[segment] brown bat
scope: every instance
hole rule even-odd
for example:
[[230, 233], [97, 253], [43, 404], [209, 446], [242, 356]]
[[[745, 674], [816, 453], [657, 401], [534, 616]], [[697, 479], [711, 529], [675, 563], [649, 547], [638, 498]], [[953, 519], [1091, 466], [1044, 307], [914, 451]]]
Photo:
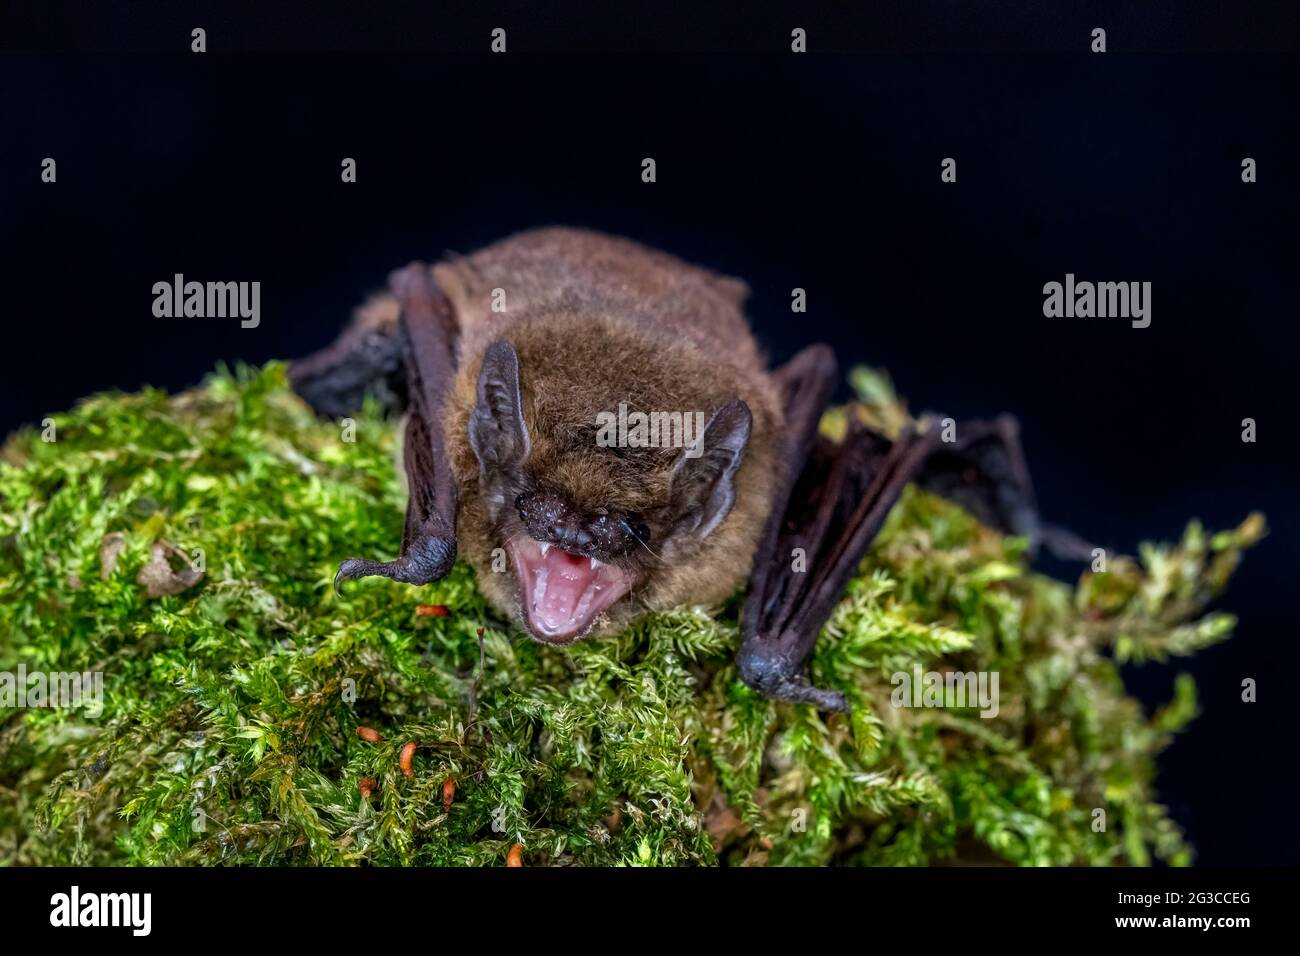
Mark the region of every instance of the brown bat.
[[389, 291], [363, 304], [336, 344], [291, 366], [294, 388], [321, 414], [335, 417], [355, 412], [367, 392], [407, 415], [404, 451], [410, 498], [400, 556], [389, 563], [352, 557], [342, 562], [335, 581], [375, 574], [418, 585], [447, 574], [459, 553], [474, 567], [485, 598], [538, 642], [557, 645], [619, 630], [647, 611], [722, 602], [749, 580], [737, 666], [742, 680], [769, 697], [845, 710], [843, 695], [812, 687], [802, 672], [818, 633], [904, 486], [913, 480], [956, 501], [987, 523], [1038, 542], [1041, 532], [1013, 418], [957, 424], [955, 435], [912, 429], [891, 440], [855, 424], [840, 444], [817, 432], [838, 373], [829, 347], [812, 346], [770, 372], [743, 315], [747, 286], [624, 239], [574, 229], [550, 228], [521, 233], [466, 257], [451, 257], [431, 267], [416, 263], [391, 275]]

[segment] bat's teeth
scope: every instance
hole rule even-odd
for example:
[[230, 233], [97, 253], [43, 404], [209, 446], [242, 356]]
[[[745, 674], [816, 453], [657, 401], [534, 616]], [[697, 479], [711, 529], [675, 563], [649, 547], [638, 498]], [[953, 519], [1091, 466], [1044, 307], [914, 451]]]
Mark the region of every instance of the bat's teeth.
[[534, 611], [540, 607], [546, 596], [548, 569], [544, 567], [540, 569], [534, 584], [532, 599]]
[[539, 546], [540, 552], [543, 557], [545, 557], [551, 546], [549, 543], [541, 542], [540, 541]]
[[597, 570], [603, 566], [601, 562], [593, 556], [590, 559], [590, 568], [593, 572]]

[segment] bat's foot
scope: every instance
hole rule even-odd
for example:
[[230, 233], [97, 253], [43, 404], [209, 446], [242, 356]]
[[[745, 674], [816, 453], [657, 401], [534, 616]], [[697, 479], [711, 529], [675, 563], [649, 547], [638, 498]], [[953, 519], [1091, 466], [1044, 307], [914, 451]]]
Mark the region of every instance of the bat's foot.
[[736, 657], [738, 673], [744, 683], [767, 698], [787, 702], [812, 704], [820, 710], [847, 712], [851, 709], [843, 693], [814, 687], [802, 673], [802, 663], [760, 646], [742, 646]]

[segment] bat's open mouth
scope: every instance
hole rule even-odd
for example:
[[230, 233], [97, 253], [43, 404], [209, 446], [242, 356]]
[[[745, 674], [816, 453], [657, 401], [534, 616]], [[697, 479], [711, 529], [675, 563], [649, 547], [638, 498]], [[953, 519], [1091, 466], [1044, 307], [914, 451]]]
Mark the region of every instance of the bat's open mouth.
[[612, 604], [628, 592], [633, 582], [629, 573], [615, 566], [602, 563], [594, 559], [569, 553], [555, 546], [540, 543], [530, 537], [521, 536], [512, 540], [510, 546], [520, 586], [520, 602], [527, 627], [532, 636], [543, 643], [564, 644], [573, 642], [589, 631], [598, 617]]

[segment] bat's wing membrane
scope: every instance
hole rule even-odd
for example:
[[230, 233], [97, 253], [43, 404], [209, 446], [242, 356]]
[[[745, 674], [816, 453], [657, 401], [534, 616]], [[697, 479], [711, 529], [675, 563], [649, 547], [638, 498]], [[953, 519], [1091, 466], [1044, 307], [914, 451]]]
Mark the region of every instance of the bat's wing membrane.
[[777, 373], [785, 390], [786, 412], [782, 454], [787, 466], [759, 546], [742, 615], [742, 643], [736, 660], [741, 679], [770, 698], [814, 704], [822, 709], [847, 710], [843, 694], [813, 687], [804, 674], [805, 661], [841, 594], [907, 483], [912, 481], [958, 502], [987, 524], [1038, 540], [1037, 514], [1013, 419], [1004, 416], [991, 422], [972, 422], [956, 427], [953, 441], [945, 442], [942, 428], [908, 429], [892, 441], [853, 422], [843, 442], [835, 443], [820, 434], [817, 426], [830, 397], [836, 374], [833, 356], [825, 346], [815, 346], [801, 353]]
[[455, 562], [457, 493], [447, 454], [442, 426], [442, 413], [455, 371], [456, 322], [449, 302], [435, 286], [428, 265], [414, 263], [390, 276], [390, 286], [400, 310], [400, 321], [368, 321], [361, 328], [357, 322], [334, 345], [290, 367], [291, 383], [315, 409], [326, 414], [343, 414], [356, 409], [365, 390], [387, 387], [390, 394], [402, 399], [408, 416], [404, 444], [404, 465], [410, 487], [401, 554], [390, 563], [351, 557], [341, 563], [334, 581], [377, 575], [412, 584], [425, 584], [445, 576]]

